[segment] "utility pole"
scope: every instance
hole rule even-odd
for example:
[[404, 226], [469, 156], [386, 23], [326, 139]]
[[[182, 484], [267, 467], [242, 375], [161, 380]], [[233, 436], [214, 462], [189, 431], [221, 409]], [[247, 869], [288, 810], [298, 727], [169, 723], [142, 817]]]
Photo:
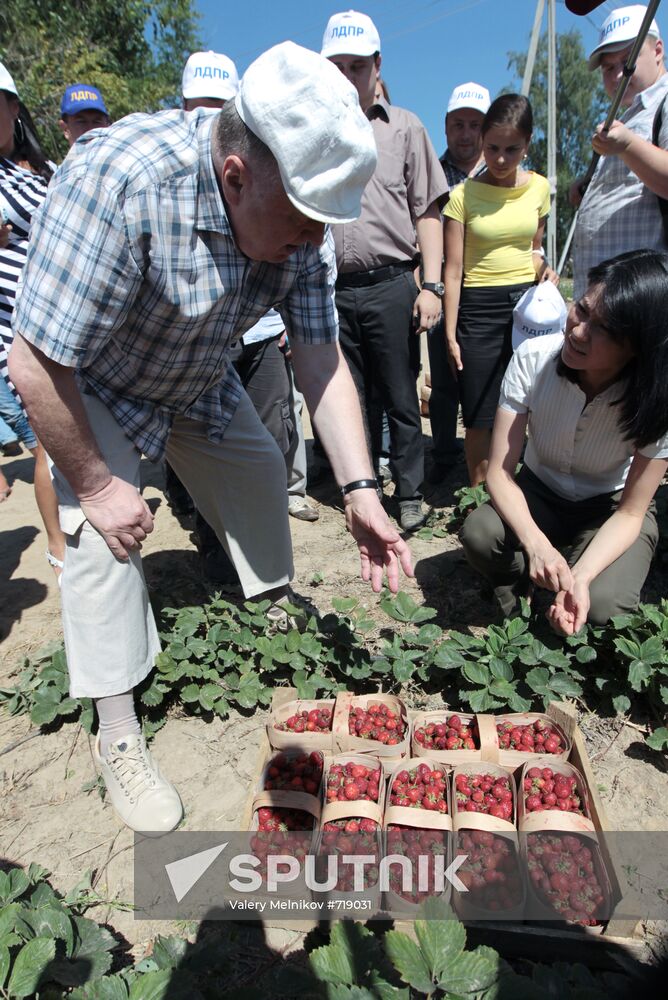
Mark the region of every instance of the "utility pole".
[[529, 97], [533, 72], [543, 17], [544, 7], [545, 0], [537, 0], [537, 4], [524, 73], [521, 90], [522, 95]]
[[557, 229], [556, 195], [557, 191], [556, 144], [556, 0], [548, 0], [548, 83], [547, 106], [548, 113], [547, 124], [547, 175], [550, 186], [551, 196], [551, 209], [547, 224], [547, 239], [546, 254], [548, 261], [554, 269], [557, 265], [557, 245], [556, 241]]

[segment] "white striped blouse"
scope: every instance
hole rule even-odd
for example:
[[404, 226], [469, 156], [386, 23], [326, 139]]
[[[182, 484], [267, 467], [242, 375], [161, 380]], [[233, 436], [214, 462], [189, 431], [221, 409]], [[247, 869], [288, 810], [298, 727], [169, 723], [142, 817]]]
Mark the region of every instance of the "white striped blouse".
[[[520, 414], [528, 413], [528, 440], [525, 455], [525, 463], [541, 481], [561, 497], [573, 501], [622, 490], [636, 449], [632, 441], [624, 439], [619, 425], [620, 407], [614, 403], [624, 393], [625, 381], [616, 382], [587, 403], [585, 394], [578, 385], [557, 374], [557, 362], [563, 342], [563, 333], [533, 338], [525, 342], [517, 349], [507, 368], [502, 384], [499, 407]], [[650, 458], [668, 458], [668, 434], [655, 443], [639, 449], [640, 454]]]
[[17, 286], [26, 258], [29, 232], [33, 214], [42, 203], [46, 194], [47, 184], [43, 178], [20, 167], [8, 159], [0, 157], [0, 220], [9, 222], [12, 226], [9, 245], [5, 248], [0, 248], [0, 374], [7, 376], [7, 362], [6, 353], [12, 341], [11, 315], [14, 308]]

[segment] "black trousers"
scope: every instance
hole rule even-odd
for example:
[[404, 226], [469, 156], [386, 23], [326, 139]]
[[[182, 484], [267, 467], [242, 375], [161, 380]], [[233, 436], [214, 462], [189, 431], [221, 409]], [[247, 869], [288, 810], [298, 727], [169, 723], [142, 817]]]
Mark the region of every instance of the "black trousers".
[[[420, 497], [420, 488], [424, 475], [424, 457], [421, 422], [416, 384], [420, 366], [420, 341], [415, 331], [413, 308], [418, 292], [411, 271], [406, 271], [386, 281], [368, 287], [336, 289], [336, 304], [339, 315], [340, 343], [359, 394], [363, 412], [366, 416], [370, 449], [374, 458], [381, 453], [382, 411], [387, 413], [390, 436], [390, 461], [398, 500]], [[377, 403], [370, 405], [375, 396]]]
[[459, 454], [457, 447], [457, 423], [459, 403], [459, 387], [449, 363], [443, 319], [428, 333], [428, 346], [431, 382], [431, 392], [429, 400], [429, 412], [433, 445], [433, 462], [447, 466], [457, 461]]
[[287, 454], [296, 430], [293, 424], [291, 401], [291, 386], [285, 357], [278, 345], [280, 336], [271, 339], [248, 344], [244, 346], [239, 342], [235, 343], [230, 352], [231, 359], [248, 394], [263, 424], [272, 435], [282, 453]]

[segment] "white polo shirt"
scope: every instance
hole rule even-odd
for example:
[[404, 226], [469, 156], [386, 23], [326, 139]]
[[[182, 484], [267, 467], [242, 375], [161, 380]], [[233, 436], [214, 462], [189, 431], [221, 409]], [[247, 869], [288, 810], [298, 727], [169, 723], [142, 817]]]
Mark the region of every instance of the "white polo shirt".
[[654, 443], [637, 450], [632, 441], [624, 439], [619, 423], [620, 407], [614, 403], [623, 396], [626, 380], [613, 384], [588, 403], [585, 394], [578, 385], [557, 374], [557, 363], [564, 340], [563, 332], [528, 340], [517, 349], [507, 368], [502, 384], [499, 407], [520, 414], [528, 413], [528, 440], [524, 462], [542, 482], [562, 498], [575, 501], [623, 489], [635, 451], [649, 458], [668, 458], [668, 434]]

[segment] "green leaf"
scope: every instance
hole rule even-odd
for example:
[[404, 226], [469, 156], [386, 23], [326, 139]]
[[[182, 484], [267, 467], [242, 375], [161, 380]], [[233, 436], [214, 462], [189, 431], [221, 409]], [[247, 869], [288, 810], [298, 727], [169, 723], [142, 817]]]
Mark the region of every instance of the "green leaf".
[[394, 930], [388, 930], [384, 937], [384, 946], [388, 956], [404, 981], [416, 990], [430, 994], [433, 990], [433, 982], [428, 965], [418, 945], [404, 933]]
[[359, 602], [357, 598], [336, 598], [332, 599], [332, 607], [341, 615], [345, 615], [354, 610], [358, 606]]
[[24, 894], [31, 884], [29, 876], [23, 869], [15, 868], [8, 873], [0, 873], [4, 878], [0, 880], [0, 900], [7, 902], [17, 899]]
[[513, 712], [526, 712], [530, 711], [532, 704], [531, 700], [523, 698], [515, 691], [508, 697], [508, 704]]
[[70, 994], [70, 1000], [128, 1000], [128, 987], [125, 980], [119, 975], [114, 975], [97, 981], [75, 990]]
[[154, 707], [158, 705], [164, 700], [165, 694], [168, 689], [158, 683], [155, 682], [141, 694], [141, 702], [148, 707]]
[[432, 662], [434, 666], [440, 669], [462, 668], [467, 662], [465, 657], [457, 646], [445, 640], [436, 650], [433, 655]]
[[71, 954], [74, 942], [74, 930], [69, 916], [65, 910], [50, 906], [42, 906], [33, 910], [24, 909], [22, 918], [32, 927], [36, 938], [43, 937], [51, 937], [61, 939], [65, 942], [66, 953]]
[[215, 704], [223, 693], [221, 686], [215, 683], [208, 683], [199, 688], [199, 704], [207, 711], [212, 711]]
[[499, 976], [500, 960], [498, 953], [489, 947], [480, 946], [473, 951], [463, 953], [451, 963], [444, 971], [443, 976], [439, 978], [439, 986], [448, 992], [467, 995], [479, 993], [491, 987]]
[[625, 714], [630, 710], [631, 702], [629, 698], [624, 693], [612, 698], [612, 703], [615, 710], [618, 714]]
[[30, 718], [34, 725], [39, 726], [47, 725], [53, 722], [58, 713], [58, 703], [53, 701], [41, 700], [38, 702], [36, 701], [30, 713]]
[[55, 940], [48, 938], [34, 938], [22, 947], [16, 957], [8, 986], [9, 995], [18, 998], [28, 997], [35, 993], [43, 974], [55, 955]]
[[170, 988], [170, 982], [173, 974], [171, 969], [163, 969], [140, 976], [132, 985], [129, 994], [129, 1000], [164, 1000], [169, 996]]
[[582, 687], [571, 677], [563, 673], [554, 675], [550, 680], [549, 685], [550, 691], [557, 694], [562, 697], [568, 697], [575, 698], [581, 696], [582, 692]]
[[597, 652], [592, 646], [583, 645], [578, 647], [576, 654], [576, 659], [579, 663], [584, 664], [592, 662], [597, 659]]
[[617, 650], [630, 659], [634, 660], [640, 658], [640, 648], [639, 644], [623, 637], [618, 637], [614, 639], [614, 645]]
[[526, 674], [525, 679], [528, 686], [535, 692], [540, 695], [545, 695], [547, 692], [547, 687], [550, 680], [550, 674], [547, 669], [540, 667], [535, 667]]
[[649, 664], [657, 664], [663, 662], [665, 658], [665, 651], [663, 642], [659, 637], [653, 636], [643, 642], [640, 649], [640, 659]]
[[60, 702], [58, 706], [58, 715], [66, 716], [70, 715], [79, 710], [81, 706], [79, 701], [73, 698], [67, 697]]
[[645, 741], [653, 750], [661, 751], [668, 748], [668, 728], [664, 727], [660, 727], [654, 731], [654, 733], [649, 736], [647, 736]]
[[392, 667], [392, 671], [395, 678], [400, 684], [406, 684], [411, 678], [415, 669], [415, 665], [411, 660], [402, 657], [394, 660]]
[[528, 623], [522, 618], [515, 618], [505, 622], [505, 632], [509, 640], [515, 639], [520, 635], [524, 633], [528, 630]]
[[407, 593], [400, 591], [397, 595], [384, 597], [380, 603], [382, 609], [389, 617], [402, 622], [411, 622], [416, 623], [427, 620], [434, 617], [436, 613], [435, 609], [423, 607], [419, 607], [416, 603]]
[[447, 966], [457, 958], [464, 950], [466, 943], [466, 932], [463, 924], [455, 919], [427, 919], [415, 921], [414, 928], [424, 958], [435, 979], [439, 980], [444, 973]]
[[467, 680], [475, 684], [488, 686], [490, 679], [490, 673], [488, 668], [485, 664], [473, 662], [474, 663], [468, 663], [464, 666], [462, 671]]
[[462, 698], [468, 702], [473, 712], [478, 713], [487, 712], [493, 709], [503, 707], [503, 703], [493, 698], [487, 689], [475, 689], [461, 694]]
[[502, 678], [494, 679], [490, 682], [489, 689], [490, 694], [497, 698], [504, 699], [507, 701], [512, 697], [515, 692], [514, 686], [506, 680]]
[[646, 686], [654, 671], [652, 666], [646, 664], [639, 660], [635, 660], [629, 665], [628, 676], [629, 683], [634, 691], [639, 692]]
[[199, 685], [192, 683], [185, 686], [180, 693], [180, 700], [186, 703], [190, 703], [199, 701], [200, 689]]
[[500, 657], [492, 656], [489, 662], [489, 669], [493, 677], [503, 679], [507, 681], [512, 681], [514, 677], [513, 669], [510, 663]]
[[416, 639], [417, 643], [424, 646], [430, 646], [440, 640], [443, 634], [443, 630], [436, 624], [425, 624], [419, 630]]
[[167, 968], [173, 968], [179, 965], [182, 961], [188, 950], [189, 945], [186, 939], [174, 936], [168, 937], [159, 936], [155, 941], [152, 953], [152, 957], [160, 969]]
[[0, 944], [0, 989], [4, 986], [10, 966], [10, 953], [8, 948]]

